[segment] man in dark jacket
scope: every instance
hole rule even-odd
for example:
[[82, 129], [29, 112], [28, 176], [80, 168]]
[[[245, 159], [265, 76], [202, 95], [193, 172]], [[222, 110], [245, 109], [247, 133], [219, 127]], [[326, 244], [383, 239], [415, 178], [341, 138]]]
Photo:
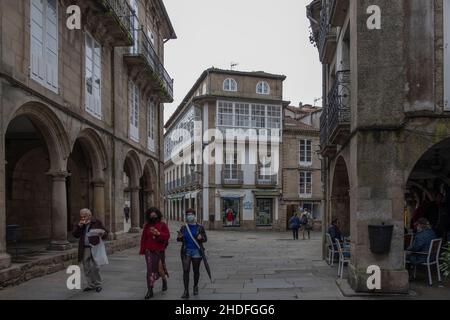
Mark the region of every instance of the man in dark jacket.
[[435, 233], [431, 227], [429, 221], [424, 218], [420, 218], [417, 222], [417, 232], [411, 245], [407, 250], [409, 253], [407, 257], [407, 261], [413, 266], [426, 262], [427, 258], [427, 254], [429, 250], [432, 240], [437, 239], [437, 237]]
[[[107, 239], [108, 233], [101, 221], [93, 217], [91, 211], [88, 209], [82, 209], [80, 212], [80, 219], [79, 223], [75, 225], [73, 232], [73, 236], [79, 239], [78, 254], [78, 261], [83, 263], [83, 266], [88, 285], [84, 290], [84, 292], [94, 290], [99, 293], [102, 289], [102, 280], [99, 272], [99, 268], [92, 255], [91, 248], [100, 243], [100, 239]], [[92, 235], [89, 231], [92, 230], [102, 230], [98, 235]]]

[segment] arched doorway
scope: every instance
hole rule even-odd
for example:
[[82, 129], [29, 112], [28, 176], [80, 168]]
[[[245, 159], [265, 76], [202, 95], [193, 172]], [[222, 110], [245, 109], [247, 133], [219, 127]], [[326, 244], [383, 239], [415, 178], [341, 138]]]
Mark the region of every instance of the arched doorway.
[[349, 191], [350, 187], [349, 178], [347, 167], [343, 157], [339, 157], [336, 164], [333, 177], [331, 195], [331, 220], [337, 218], [340, 222], [340, 228], [343, 236], [350, 236], [350, 198]]
[[93, 215], [99, 219], [106, 225], [110, 221], [105, 221], [105, 190], [104, 171], [107, 167], [105, 150], [102, 142], [94, 130], [86, 129], [80, 133], [72, 149], [68, 162], [68, 171], [70, 175], [67, 180], [68, 200], [68, 220], [72, 223], [68, 226], [69, 231], [79, 218], [79, 211], [84, 208], [88, 208], [92, 211]]
[[123, 206], [129, 205], [130, 209], [130, 226], [128, 231], [132, 233], [140, 232], [141, 213], [140, 206], [140, 189], [142, 171], [139, 158], [135, 151], [129, 151], [125, 159], [123, 173], [123, 189], [124, 191]]
[[447, 241], [447, 234], [449, 221], [450, 203], [450, 139], [446, 139], [429, 148], [419, 159], [410, 173], [406, 184], [405, 203], [405, 229], [412, 229], [414, 223], [419, 217], [426, 217], [439, 237], [443, 238], [444, 242]]
[[62, 125], [54, 114], [46, 107], [39, 104], [21, 106], [8, 125], [5, 135], [5, 151], [6, 223], [7, 229], [15, 225], [19, 227], [19, 234], [20, 240], [25, 242], [50, 241], [50, 249], [63, 250], [71, 248], [67, 238], [67, 230], [68, 220], [67, 216], [66, 165], [68, 150], [68, 140]]

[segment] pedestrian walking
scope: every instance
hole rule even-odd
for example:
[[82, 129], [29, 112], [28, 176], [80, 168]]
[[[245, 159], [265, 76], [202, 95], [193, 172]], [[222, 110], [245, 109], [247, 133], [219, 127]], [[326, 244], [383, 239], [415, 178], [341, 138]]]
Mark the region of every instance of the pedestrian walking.
[[310, 239], [310, 233], [313, 228], [313, 218], [311, 214], [306, 210], [305, 211], [302, 215], [301, 219], [300, 220], [302, 227], [302, 239], [305, 240], [305, 233], [306, 231], [308, 235], [308, 239]]
[[124, 214], [126, 221], [126, 223], [128, 223], [130, 216], [130, 209], [128, 205], [126, 204], [124, 208]]
[[184, 299], [189, 299], [189, 282], [191, 263], [193, 268], [194, 278], [193, 294], [198, 296], [198, 285], [200, 277], [200, 265], [203, 259], [206, 267], [204, 244], [207, 240], [205, 229], [203, 226], [197, 223], [195, 210], [191, 209], [188, 209], [185, 216], [186, 224], [182, 226], [178, 233], [177, 241], [182, 242], [181, 252], [181, 256], [183, 271], [184, 292], [181, 298]]
[[154, 296], [153, 288], [156, 281], [161, 277], [162, 279], [162, 291], [167, 291], [168, 288], [167, 283], [168, 274], [165, 262], [165, 251], [167, 247], [170, 236], [170, 232], [166, 223], [162, 222], [162, 212], [157, 208], [151, 208], [146, 211], [145, 217], [146, 221], [144, 225], [143, 232], [141, 237], [140, 254], [145, 256], [147, 268], [147, 287], [148, 291], [144, 299], [148, 300]]
[[289, 224], [291, 229], [293, 233], [293, 238], [294, 240], [298, 240], [298, 233], [300, 226], [300, 220], [297, 214], [298, 213], [294, 213], [294, 216], [291, 217], [289, 221]]
[[85, 292], [94, 290], [99, 293], [102, 289], [102, 281], [99, 266], [107, 263], [106, 253], [102, 239], [107, 239], [108, 232], [105, 228], [102, 222], [94, 217], [89, 209], [85, 208], [80, 211], [80, 221], [75, 226], [72, 233], [75, 238], [79, 239], [78, 248], [78, 261], [82, 262], [84, 271], [88, 285], [83, 291]]

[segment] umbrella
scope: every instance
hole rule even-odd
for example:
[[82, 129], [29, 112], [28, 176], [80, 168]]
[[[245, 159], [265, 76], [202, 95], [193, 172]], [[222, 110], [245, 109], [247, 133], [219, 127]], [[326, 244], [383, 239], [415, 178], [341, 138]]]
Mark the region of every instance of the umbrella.
[[206, 257], [205, 251], [202, 247], [202, 258], [204, 259], [202, 259], [206, 270], [211, 282], [212, 282], [212, 279], [210, 267]]

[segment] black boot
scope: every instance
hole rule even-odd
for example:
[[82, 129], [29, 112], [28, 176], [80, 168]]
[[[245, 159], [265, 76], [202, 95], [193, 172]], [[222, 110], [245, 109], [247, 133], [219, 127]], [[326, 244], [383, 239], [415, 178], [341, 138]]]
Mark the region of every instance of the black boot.
[[193, 292], [194, 296], [197, 296], [198, 294], [198, 286], [194, 286], [193, 288]]
[[181, 297], [183, 299], [189, 299], [189, 291], [187, 290], [186, 289]]
[[199, 273], [194, 273], [194, 283], [193, 292], [194, 296], [197, 296], [198, 294], [198, 286], [200, 275]]
[[184, 288], [184, 292], [181, 298], [184, 299], [189, 299], [189, 273], [185, 273], [183, 274]]
[[164, 279], [162, 281], [163, 285], [162, 286], [162, 291], [167, 291], [168, 289], [167, 281], [168, 280]]
[[144, 299], [147, 300], [151, 299], [154, 295], [153, 292], [153, 288], [149, 288], [147, 293]]

